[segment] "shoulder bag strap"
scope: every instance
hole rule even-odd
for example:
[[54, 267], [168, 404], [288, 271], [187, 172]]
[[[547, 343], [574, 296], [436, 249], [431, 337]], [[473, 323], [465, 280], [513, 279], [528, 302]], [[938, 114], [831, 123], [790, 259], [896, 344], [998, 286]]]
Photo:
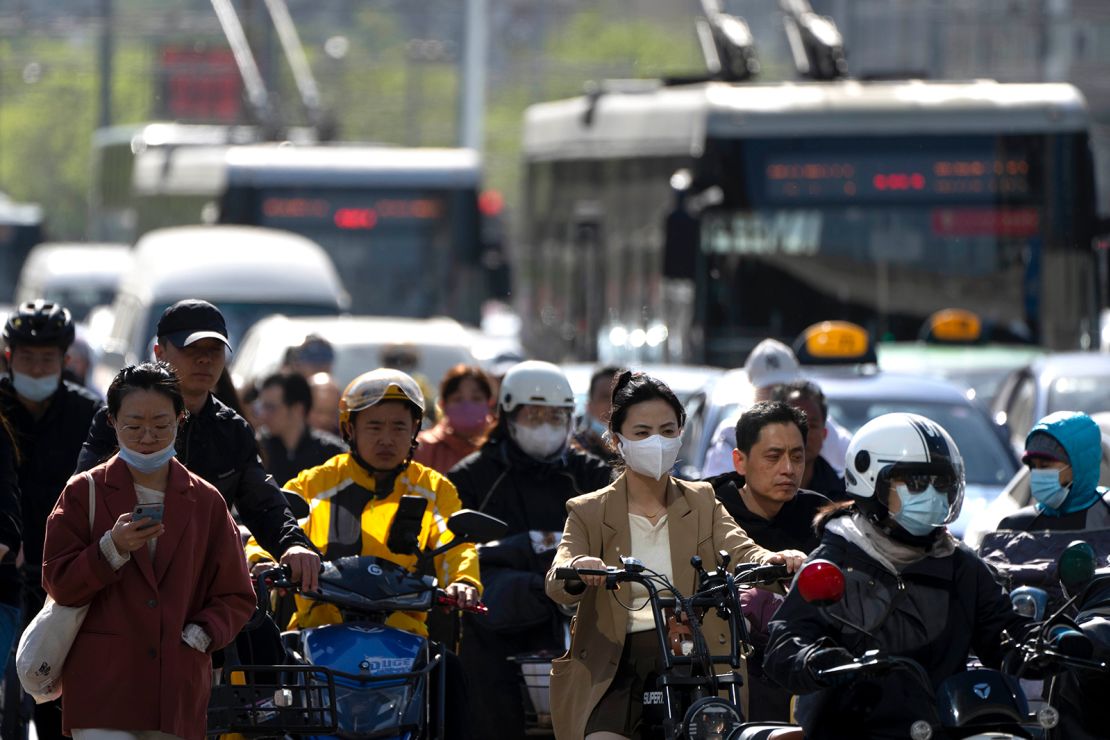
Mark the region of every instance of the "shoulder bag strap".
[[95, 485], [94, 480], [90, 472], [86, 471], [83, 474], [88, 483], [89, 489], [89, 518], [90, 534], [92, 534], [94, 525], [96, 498]]

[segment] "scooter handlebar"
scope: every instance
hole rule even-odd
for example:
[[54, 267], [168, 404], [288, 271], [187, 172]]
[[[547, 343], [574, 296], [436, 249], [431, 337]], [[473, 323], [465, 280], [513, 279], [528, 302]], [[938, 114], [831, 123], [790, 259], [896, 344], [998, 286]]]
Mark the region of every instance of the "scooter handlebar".
[[436, 603], [446, 611], [454, 610], [478, 614], [487, 614], [490, 610], [485, 604], [480, 601], [473, 605], [461, 605], [457, 597], [449, 595], [445, 592], [441, 590], [436, 594]]
[[785, 564], [771, 564], [756, 566], [745, 569], [743, 564], [736, 569], [735, 577], [739, 585], [761, 585], [774, 583], [792, 577]]
[[294, 590], [299, 588], [299, 584], [291, 580], [292, 575], [289, 565], [276, 565], [260, 573], [256, 577], [256, 581], [267, 588], [273, 588]]
[[620, 573], [624, 571], [616, 569], [595, 569], [585, 568], [559, 567], [555, 569], [555, 578], [566, 581], [581, 581], [581, 576], [585, 575], [608, 576], [615, 573]]

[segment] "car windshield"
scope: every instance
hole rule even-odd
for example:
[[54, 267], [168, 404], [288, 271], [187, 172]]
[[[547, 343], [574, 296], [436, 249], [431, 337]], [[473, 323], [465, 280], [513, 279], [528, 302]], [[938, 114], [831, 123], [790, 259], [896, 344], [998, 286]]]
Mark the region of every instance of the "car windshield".
[[1080, 410], [1088, 414], [1110, 411], [1110, 393], [1107, 393], [1107, 385], [1110, 381], [1110, 375], [1095, 376], [1065, 377], [1055, 379], [1051, 386], [1047, 402], [1047, 409], [1049, 413], [1068, 410]]
[[880, 415], [896, 412], [915, 413], [935, 421], [951, 434], [964, 459], [967, 484], [997, 486], [1004, 485], [1016, 471], [1017, 464], [1006, 448], [1001, 436], [991, 427], [989, 421], [973, 407], [957, 404], [908, 400], [829, 399], [829, 416], [853, 433], [866, 422]]
[[70, 286], [55, 288], [48, 288], [44, 293], [44, 299], [59, 303], [69, 310], [74, 321], [79, 322], [85, 321], [92, 309], [98, 306], [111, 304], [116, 292], [115, 287], [91, 286]]

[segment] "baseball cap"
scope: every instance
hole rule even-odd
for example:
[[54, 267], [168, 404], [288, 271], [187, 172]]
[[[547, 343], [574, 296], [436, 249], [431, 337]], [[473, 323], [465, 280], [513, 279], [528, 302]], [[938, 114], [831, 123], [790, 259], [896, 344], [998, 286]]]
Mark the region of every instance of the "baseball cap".
[[801, 377], [798, 361], [793, 351], [785, 344], [777, 340], [768, 338], [757, 344], [748, 357], [744, 368], [753, 387], [760, 388], [796, 381]]
[[1022, 462], [1027, 464], [1031, 458], [1038, 458], [1070, 464], [1070, 459], [1064, 447], [1050, 434], [1043, 432], [1034, 432], [1029, 438], [1026, 444], [1026, 448], [1022, 456]]
[[178, 348], [183, 348], [203, 339], [218, 339], [231, 349], [224, 317], [217, 307], [209, 302], [197, 299], [186, 299], [173, 304], [162, 313], [157, 326], [157, 336], [165, 339]]

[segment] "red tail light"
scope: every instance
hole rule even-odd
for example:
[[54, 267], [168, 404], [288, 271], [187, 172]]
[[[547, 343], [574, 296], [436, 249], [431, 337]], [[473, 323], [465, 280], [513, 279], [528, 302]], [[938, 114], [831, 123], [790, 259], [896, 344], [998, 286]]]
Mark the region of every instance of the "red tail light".
[[845, 578], [843, 573], [837, 565], [829, 561], [819, 559], [807, 563], [798, 575], [794, 588], [798, 590], [803, 599], [816, 606], [825, 606], [838, 602], [843, 598], [845, 586]]

